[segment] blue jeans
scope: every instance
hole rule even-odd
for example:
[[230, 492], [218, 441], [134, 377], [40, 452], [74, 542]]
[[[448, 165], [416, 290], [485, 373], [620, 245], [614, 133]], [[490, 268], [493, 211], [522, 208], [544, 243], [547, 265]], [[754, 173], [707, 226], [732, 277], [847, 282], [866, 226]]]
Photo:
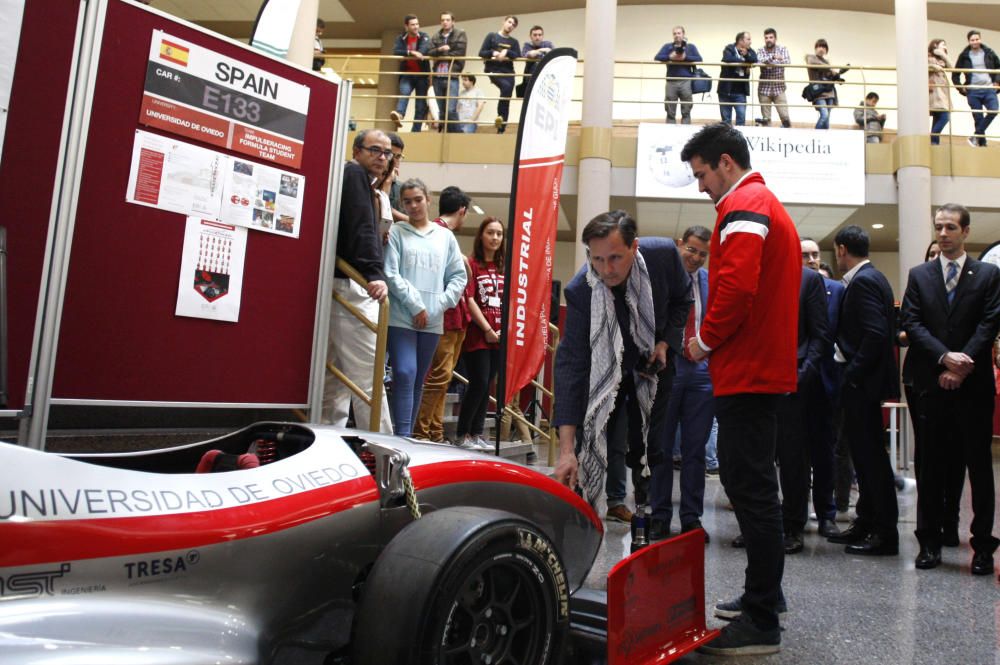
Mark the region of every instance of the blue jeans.
[[459, 133], [476, 133], [477, 128], [477, 124], [474, 122], [459, 123]]
[[740, 94], [719, 94], [719, 105], [721, 118], [723, 122], [734, 125], [732, 118], [735, 111], [735, 126], [741, 126], [745, 124], [745, 117], [747, 96]]
[[390, 402], [395, 435], [410, 436], [420, 407], [424, 379], [430, 366], [440, 338], [440, 334], [419, 331], [389, 325], [387, 344], [393, 371], [392, 398]]
[[[975, 125], [975, 134], [981, 145], [985, 145], [985, 132], [995, 118], [998, 110], [998, 99], [997, 92], [993, 89], [973, 89], [968, 92], [967, 98], [970, 107], [973, 111], [972, 115]], [[979, 113], [975, 112], [986, 108], [987, 113]]]
[[932, 111], [931, 114], [932, 119], [931, 138], [931, 144], [936, 145], [940, 144], [940, 134], [947, 125], [950, 119], [950, 113], [947, 111]]
[[452, 120], [455, 113], [459, 94], [459, 78], [457, 74], [450, 77], [441, 77], [435, 76], [433, 79], [433, 87], [437, 100], [439, 113], [439, 117], [442, 121], [446, 119]]
[[405, 116], [408, 105], [410, 94], [415, 92], [417, 96], [414, 120], [412, 131], [417, 132], [421, 131], [422, 121], [427, 115], [428, 111], [426, 95], [428, 91], [429, 83], [427, 76], [423, 75], [400, 75], [398, 87], [401, 97], [397, 102], [396, 110], [400, 116]]
[[706, 469], [708, 470], [717, 469], [719, 465], [717, 455], [717, 444], [718, 424], [717, 419], [713, 418], [712, 426], [709, 438], [706, 447]]
[[813, 102], [819, 114], [819, 117], [815, 126], [815, 129], [829, 129], [830, 110], [834, 103], [834, 98], [825, 98], [823, 99], [818, 99]]

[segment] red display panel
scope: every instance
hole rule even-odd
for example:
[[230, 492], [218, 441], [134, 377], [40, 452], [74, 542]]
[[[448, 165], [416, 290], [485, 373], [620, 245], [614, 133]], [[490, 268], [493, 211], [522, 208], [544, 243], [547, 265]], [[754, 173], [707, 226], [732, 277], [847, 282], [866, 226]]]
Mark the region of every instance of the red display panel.
[[[337, 84], [135, 6], [112, 0], [106, 17], [69, 266], [52, 395], [56, 399], [259, 404], [307, 404], [326, 198], [333, 150]], [[294, 239], [251, 230], [248, 238], [239, 322], [231, 323], [174, 316], [185, 222], [183, 215], [125, 202], [135, 129], [154, 130], [138, 124], [152, 33], [157, 28], [175, 36], [311, 88], [301, 168], [294, 171], [306, 177], [300, 238]], [[188, 139], [194, 146], [213, 147]]]
[[24, 407], [34, 328], [45, 259], [45, 249], [61, 134], [80, 2], [74, 0], [56, 3], [27, 2], [25, 6], [11, 93], [0, 173], [0, 198], [4, 203], [4, 219], [0, 222], [7, 230], [8, 359], [8, 408], [19, 409]]

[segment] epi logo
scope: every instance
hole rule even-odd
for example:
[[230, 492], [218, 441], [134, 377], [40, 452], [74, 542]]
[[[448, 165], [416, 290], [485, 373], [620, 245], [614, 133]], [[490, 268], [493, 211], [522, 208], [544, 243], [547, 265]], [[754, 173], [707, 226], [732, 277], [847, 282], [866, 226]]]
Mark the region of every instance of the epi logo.
[[54, 582], [71, 571], [71, 563], [61, 563], [58, 569], [16, 574], [5, 577], [0, 576], [0, 597], [7, 598], [18, 596], [32, 598], [46, 595], [50, 596], [54, 594]]

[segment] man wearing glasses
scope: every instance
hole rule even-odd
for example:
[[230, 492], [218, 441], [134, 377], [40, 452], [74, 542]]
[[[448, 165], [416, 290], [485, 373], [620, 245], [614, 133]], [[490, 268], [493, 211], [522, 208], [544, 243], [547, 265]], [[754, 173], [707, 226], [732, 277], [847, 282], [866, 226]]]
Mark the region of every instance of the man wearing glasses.
[[[372, 182], [384, 173], [388, 160], [393, 154], [389, 137], [380, 130], [369, 129], [358, 132], [353, 145], [353, 160], [346, 163], [344, 170], [337, 242], [337, 256], [347, 262], [368, 281], [367, 288], [361, 287], [337, 269], [334, 278], [334, 292], [340, 294], [372, 321], [377, 321], [379, 303], [384, 300], [388, 292], [383, 271], [383, 256], [372, 187]], [[376, 335], [342, 306], [334, 302], [331, 313], [327, 361], [337, 367], [364, 392], [370, 395], [372, 391]], [[327, 372], [323, 403], [323, 422], [346, 427], [349, 409], [352, 404], [356, 426], [368, 429], [370, 420], [370, 408], [335, 377]], [[387, 400], [383, 396], [380, 431], [392, 433]]]
[[[683, 265], [691, 280], [693, 304], [688, 314], [684, 332], [684, 355], [675, 355], [675, 374], [667, 407], [664, 435], [656, 444], [661, 445], [665, 461], [669, 460], [678, 426], [681, 433], [680, 505], [679, 513], [681, 533], [702, 527], [700, 519], [703, 513], [706, 467], [706, 444], [711, 432], [714, 415], [714, 401], [707, 360], [693, 361], [685, 352], [691, 338], [696, 337], [705, 313], [708, 296], [708, 273], [704, 266], [708, 256], [711, 232], [703, 226], [692, 226], [685, 231], [679, 246]], [[653, 467], [651, 487], [652, 517], [649, 534], [651, 541], [669, 537], [672, 514], [673, 466], [667, 462]]]

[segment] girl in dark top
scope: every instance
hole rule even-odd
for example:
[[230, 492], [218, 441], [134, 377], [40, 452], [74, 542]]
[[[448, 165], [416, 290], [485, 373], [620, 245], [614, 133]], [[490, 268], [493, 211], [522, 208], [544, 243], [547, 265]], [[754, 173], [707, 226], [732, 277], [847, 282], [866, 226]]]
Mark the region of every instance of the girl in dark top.
[[483, 439], [484, 424], [489, 398], [489, 386], [498, 371], [499, 361], [499, 340], [501, 325], [501, 304], [504, 291], [504, 252], [503, 248], [504, 226], [498, 218], [488, 217], [480, 224], [474, 243], [473, 254], [470, 258], [471, 275], [466, 291], [471, 320], [463, 346], [469, 383], [459, 413], [456, 444], [464, 448], [493, 449], [492, 445]]

